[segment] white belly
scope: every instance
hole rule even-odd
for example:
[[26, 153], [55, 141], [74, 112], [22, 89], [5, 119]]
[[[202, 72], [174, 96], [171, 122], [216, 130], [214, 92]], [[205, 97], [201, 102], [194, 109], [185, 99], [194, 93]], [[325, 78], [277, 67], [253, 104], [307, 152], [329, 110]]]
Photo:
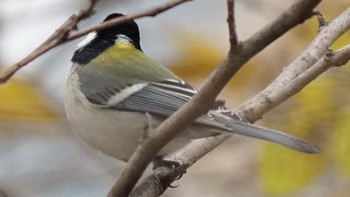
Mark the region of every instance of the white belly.
[[77, 135], [90, 145], [108, 155], [122, 160], [127, 161], [139, 143], [145, 126], [145, 121], [143, 121], [144, 115], [138, 113], [137, 118], [142, 121], [136, 121], [131, 125], [127, 124], [131, 120], [136, 119], [135, 115], [131, 118], [129, 112], [121, 112], [115, 113], [107, 109], [92, 109], [88, 110], [80, 104], [66, 105], [66, 108], [70, 108], [67, 114], [68, 118], [72, 125]]
[[[66, 87], [65, 102], [65, 107], [68, 119], [71, 123], [73, 128], [78, 136], [91, 146], [110, 156], [126, 161], [128, 160], [142, 139], [146, 126], [148, 126], [148, 121], [145, 113], [137, 112], [118, 111], [91, 105], [82, 93], [78, 92], [75, 85], [74, 82], [72, 86]], [[162, 156], [179, 149], [192, 139], [185, 132], [181, 132], [179, 136], [174, 139], [159, 152], [158, 155]], [[153, 117], [152, 122], [153, 126], [158, 126], [161, 120]]]

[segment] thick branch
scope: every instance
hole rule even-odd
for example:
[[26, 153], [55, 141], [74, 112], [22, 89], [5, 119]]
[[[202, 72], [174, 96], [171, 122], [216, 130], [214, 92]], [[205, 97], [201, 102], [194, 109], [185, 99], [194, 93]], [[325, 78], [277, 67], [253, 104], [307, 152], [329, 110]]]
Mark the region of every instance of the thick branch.
[[[206, 112], [214, 101], [216, 97], [225, 85], [236, 72], [253, 56], [273, 41], [296, 25], [301, 23], [311, 16], [312, 10], [321, 0], [311, 0], [309, 1], [299, 0], [290, 8], [286, 11], [276, 20], [251, 38], [245, 42], [240, 44], [235, 48], [234, 53], [230, 52], [227, 57], [208, 78], [203, 86], [199, 91], [197, 95], [193, 97], [190, 101], [179, 110], [160, 125], [157, 129], [157, 135], [151, 137], [139, 146], [131, 157], [126, 167], [118, 180], [110, 192], [108, 196], [127, 196], [142, 174], [144, 170], [159, 150], [167, 144], [180, 131], [202, 114]], [[200, 157], [204, 155], [203, 153]]]
[[[273, 84], [280, 83], [276, 79], [271, 85], [271, 92], [278, 92], [277, 97], [290, 97], [299, 91], [309, 83], [328, 69], [332, 67], [346, 64], [350, 59], [350, 45], [348, 45], [334, 52], [327, 52], [313, 65], [297, 76], [295, 77], [292, 70], [288, 68], [293, 67], [296, 71], [299, 67], [293, 63], [287, 67], [290, 71], [289, 77], [293, 80], [282, 88], [277, 88], [277, 86], [273, 86]], [[171, 157], [172, 159], [186, 163], [192, 164], [198, 160], [207, 153], [209, 152], [224, 141], [230, 137], [227, 135], [222, 135], [220, 136], [198, 140], [189, 144]], [[324, 27], [324, 31], [331, 32], [336, 35], [336, 38], [330, 38], [328, 34], [320, 33], [314, 40], [322, 40], [327, 38], [332, 40], [331, 43], [344, 32], [349, 29], [350, 20], [349, 21], [350, 11], [349, 9], [344, 12], [336, 19], [331, 23], [336, 23]], [[261, 103], [260, 97], [254, 97], [248, 102], [247, 102], [234, 111], [253, 122], [260, 118], [257, 116], [250, 116], [250, 114], [255, 113], [246, 109], [253, 109], [257, 106], [264, 105], [262, 106], [268, 105], [267, 108], [270, 109], [276, 106], [265, 102]], [[158, 196], [162, 194], [166, 188], [160, 192], [159, 190], [160, 186], [156, 184], [151, 185], [147, 185], [148, 193], [154, 192], [149, 196]], [[302, 57], [305, 54], [318, 48], [319, 47], [323, 50], [324, 46], [315, 45], [314, 42], [298, 57]], [[145, 182], [140, 183], [137, 188], [144, 187], [144, 183], [149, 182], [155, 177], [153, 175], [146, 177]], [[134, 196], [144, 196], [140, 189], [136, 189], [132, 194]], [[161, 169], [164, 170], [155, 172], [163, 175], [171, 172], [171, 169]], [[286, 77], [283, 72], [277, 79]], [[324, 45], [329, 42], [320, 42], [319, 45]], [[340, 28], [339, 23], [344, 25]], [[257, 95], [263, 94], [263, 91]], [[282, 99], [277, 101], [281, 103]], [[349, 23], [348, 25], [343, 24], [345, 23]]]
[[160, 13], [170, 9], [182, 3], [186, 2], [191, 0], [177, 0], [171, 1], [162, 5], [145, 10], [128, 16], [120, 17], [116, 19], [110, 20], [104, 23], [99, 24], [83, 30], [75, 32], [70, 32], [76, 28], [77, 23], [93, 14], [93, 9], [96, 4], [99, 0], [91, 0], [91, 4], [87, 10], [81, 10], [75, 14], [72, 15], [60, 28], [36, 49], [23, 59], [10, 67], [2, 73], [0, 75], [0, 84], [5, 83], [19, 70], [35, 59], [52, 49], [59, 45], [72, 40], [80, 37], [94, 31], [105, 29], [114, 25], [122, 23], [131, 20], [147, 16], [154, 16]]

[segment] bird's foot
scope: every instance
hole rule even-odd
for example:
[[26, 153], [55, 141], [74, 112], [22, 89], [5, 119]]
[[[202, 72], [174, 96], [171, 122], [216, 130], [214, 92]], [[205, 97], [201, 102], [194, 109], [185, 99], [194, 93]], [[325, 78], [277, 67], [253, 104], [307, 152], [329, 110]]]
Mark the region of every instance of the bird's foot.
[[[153, 164], [153, 170], [158, 169], [156, 168], [164, 167], [172, 169], [172, 174], [176, 174], [177, 175], [175, 179], [176, 180], [178, 180], [182, 178], [183, 174], [185, 174], [187, 169], [189, 166], [189, 164], [183, 164], [177, 161], [168, 160], [164, 160], [162, 157], [158, 157], [158, 156], [154, 159]], [[169, 187], [174, 188], [178, 187], [170, 185]]]

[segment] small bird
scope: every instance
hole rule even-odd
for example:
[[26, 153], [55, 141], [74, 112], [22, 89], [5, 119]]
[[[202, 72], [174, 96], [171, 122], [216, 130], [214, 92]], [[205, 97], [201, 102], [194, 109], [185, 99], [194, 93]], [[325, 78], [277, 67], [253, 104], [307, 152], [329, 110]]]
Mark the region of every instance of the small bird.
[[[78, 44], [77, 48], [71, 60], [72, 64], [67, 75], [65, 95], [65, 108], [68, 119], [77, 135], [90, 145], [104, 153], [120, 160], [127, 161], [130, 157], [140, 142], [149, 123], [149, 114], [152, 118], [152, 126], [156, 127], [180, 108], [196, 94], [197, 90], [177, 76], [165, 67], [145, 55], [140, 46], [140, 38], [138, 25], [133, 21], [128, 21], [96, 32], [90, 33], [85, 40]], [[162, 149], [158, 152], [157, 156], [161, 157], [180, 149], [192, 140], [216, 135], [224, 133], [237, 134], [273, 142], [300, 151], [308, 153], [317, 153], [321, 151], [315, 146], [290, 135], [280, 132], [251, 124], [222, 105], [218, 105], [195, 120], [192, 124], [182, 131]], [[125, 15], [117, 13], [108, 16], [104, 21]]]

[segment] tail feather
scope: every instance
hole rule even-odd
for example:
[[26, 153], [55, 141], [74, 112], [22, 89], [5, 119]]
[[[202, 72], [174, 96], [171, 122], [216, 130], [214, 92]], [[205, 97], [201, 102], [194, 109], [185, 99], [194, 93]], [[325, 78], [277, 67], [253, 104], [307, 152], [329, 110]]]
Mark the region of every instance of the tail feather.
[[236, 120], [231, 120], [229, 121], [225, 121], [225, 124], [230, 128], [230, 132], [241, 135], [260, 139], [272, 142], [283, 145], [290, 148], [303, 152], [312, 154], [319, 153], [320, 149], [316, 146], [307, 142], [290, 135], [283, 133], [279, 131], [273, 130], [259, 126], [254, 125]]

